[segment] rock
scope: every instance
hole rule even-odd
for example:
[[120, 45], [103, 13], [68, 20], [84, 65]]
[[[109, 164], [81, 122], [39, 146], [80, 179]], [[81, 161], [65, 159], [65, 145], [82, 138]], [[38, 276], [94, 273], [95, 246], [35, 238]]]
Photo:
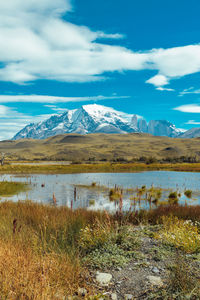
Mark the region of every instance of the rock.
[[113, 300], [117, 300], [117, 294], [116, 293], [112, 293], [111, 295], [111, 299]]
[[78, 295], [83, 297], [87, 295], [87, 290], [84, 288], [78, 288]]
[[157, 267], [153, 267], [152, 270], [152, 272], [157, 274], [160, 273], [159, 269]]
[[163, 286], [163, 283], [161, 278], [157, 276], [148, 276], [147, 278], [149, 281], [151, 285], [158, 286]]
[[133, 295], [131, 294], [125, 294], [124, 297], [125, 300], [132, 300], [133, 299]]
[[109, 273], [100, 273], [98, 272], [96, 276], [96, 280], [99, 284], [105, 286], [103, 285], [108, 285], [112, 279], [112, 275]]

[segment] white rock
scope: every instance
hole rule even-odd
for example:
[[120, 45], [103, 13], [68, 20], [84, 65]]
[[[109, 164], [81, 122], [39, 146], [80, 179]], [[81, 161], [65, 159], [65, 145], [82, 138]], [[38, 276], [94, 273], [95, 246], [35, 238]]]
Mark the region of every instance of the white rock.
[[158, 274], [160, 272], [158, 268], [157, 267], [153, 267], [152, 270], [153, 273], [157, 273]]
[[78, 288], [78, 295], [81, 296], [86, 296], [87, 294], [87, 290], [84, 288]]
[[112, 293], [111, 295], [111, 299], [113, 300], [117, 300], [117, 294], [116, 293]]
[[147, 278], [149, 281], [151, 285], [158, 286], [162, 286], [163, 284], [163, 283], [160, 277], [156, 276], [148, 276]]
[[112, 275], [108, 273], [99, 273], [99, 271], [96, 275], [96, 281], [101, 285], [108, 285], [112, 279]]
[[133, 299], [133, 295], [129, 294], [125, 294], [124, 297], [125, 300], [132, 300]]

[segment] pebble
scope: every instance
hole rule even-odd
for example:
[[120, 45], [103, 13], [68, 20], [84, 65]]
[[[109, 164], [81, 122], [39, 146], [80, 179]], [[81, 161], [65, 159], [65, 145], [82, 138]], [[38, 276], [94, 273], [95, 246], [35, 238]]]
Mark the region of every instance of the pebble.
[[161, 278], [157, 276], [148, 276], [147, 278], [151, 285], [156, 286], [163, 286], [163, 283]]
[[104, 286], [109, 284], [112, 279], [112, 275], [109, 273], [99, 273], [99, 271], [96, 275], [96, 280], [99, 284]]
[[131, 294], [125, 294], [124, 297], [125, 300], [132, 300], [133, 299], [133, 295]]
[[111, 296], [111, 300], [117, 300], [117, 294], [116, 293], [112, 293]]
[[153, 267], [152, 270], [153, 273], [158, 273], [156, 274], [160, 273], [159, 269], [157, 267]]

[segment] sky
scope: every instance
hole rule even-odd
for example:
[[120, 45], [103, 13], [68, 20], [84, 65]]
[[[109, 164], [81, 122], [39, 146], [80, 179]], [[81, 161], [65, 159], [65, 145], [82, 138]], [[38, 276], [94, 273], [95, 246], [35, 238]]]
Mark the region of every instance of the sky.
[[166, 1], [150, 0], [44, 0], [8, 0], [0, 2], [0, 140], [12, 138], [21, 129], [28, 124], [41, 121], [53, 114], [62, 113], [67, 109], [78, 108], [82, 105], [95, 103], [113, 108], [125, 112], [142, 116], [147, 120], [168, 120], [179, 128], [188, 129], [194, 127], [200, 127], [200, 25], [199, 18], [200, 0], [170, 0]]

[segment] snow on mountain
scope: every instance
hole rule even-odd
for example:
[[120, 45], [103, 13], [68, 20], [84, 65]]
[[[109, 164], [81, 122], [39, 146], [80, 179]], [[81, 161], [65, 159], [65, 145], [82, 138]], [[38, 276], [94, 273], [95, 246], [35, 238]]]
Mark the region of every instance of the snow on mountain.
[[23, 138], [43, 139], [52, 136], [60, 134], [71, 133], [87, 134], [90, 133], [118, 133], [141, 132], [148, 132], [154, 135], [161, 135], [175, 137], [181, 132], [172, 124], [167, 121], [149, 121], [149, 126], [143, 118], [138, 121], [138, 116], [133, 114], [129, 114], [117, 111], [112, 108], [103, 106], [101, 105], [93, 104], [91, 105], [85, 105], [78, 109], [68, 110], [60, 115], [53, 115], [48, 119], [40, 123], [28, 125], [15, 135], [13, 139], [15, 140]]

